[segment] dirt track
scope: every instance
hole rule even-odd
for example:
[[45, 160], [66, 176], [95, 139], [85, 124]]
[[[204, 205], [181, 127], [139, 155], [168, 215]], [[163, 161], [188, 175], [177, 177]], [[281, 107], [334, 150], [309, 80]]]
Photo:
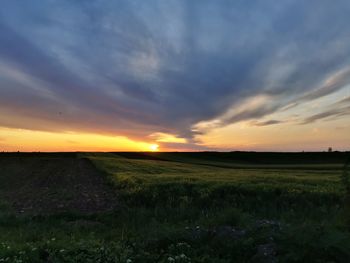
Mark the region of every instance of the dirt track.
[[91, 163], [88, 159], [78, 158], [74, 155], [60, 156], [50, 156], [0, 157], [0, 198], [6, 202], [11, 206], [19, 213], [44, 214], [48, 214], [67, 211], [72, 212], [92, 213], [112, 210], [117, 207], [117, 197], [113, 187], [107, 184], [103, 176]]

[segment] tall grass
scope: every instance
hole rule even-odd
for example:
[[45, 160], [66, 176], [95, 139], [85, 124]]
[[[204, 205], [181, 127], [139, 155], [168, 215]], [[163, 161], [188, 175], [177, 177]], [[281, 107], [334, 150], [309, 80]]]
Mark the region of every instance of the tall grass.
[[350, 230], [350, 171], [350, 156], [349, 158], [345, 164], [344, 165], [343, 172], [341, 177], [343, 185], [345, 189], [344, 206], [344, 220], [346, 225]]
[[266, 169], [230, 169], [166, 161], [150, 160], [139, 160], [122, 158], [115, 155], [105, 155], [103, 156], [89, 156], [98, 168], [103, 170], [114, 184], [124, 202], [131, 206], [142, 206], [151, 207], [158, 206], [167, 207], [186, 206], [192, 209], [196, 208], [203, 209], [210, 207], [227, 207], [231, 206], [263, 216], [272, 216], [277, 217], [284, 214], [294, 214], [297, 219], [311, 216], [318, 217], [322, 214], [328, 215], [333, 214], [340, 208], [344, 190], [339, 180], [337, 170], [316, 170]]
[[[7, 262], [115, 262], [149, 263], [161, 262], [221, 263], [244, 262], [350, 262], [350, 233], [344, 226], [345, 222], [339, 222], [339, 215], [343, 207], [344, 195], [349, 218], [349, 184], [348, 163], [340, 179], [339, 168], [331, 169], [333, 164], [321, 164], [315, 168], [309, 166], [305, 169], [295, 164], [280, 168], [282, 164], [248, 168], [218, 167], [217, 163], [213, 166], [205, 159], [196, 158], [200, 164], [187, 163], [184, 156], [182, 162], [173, 161], [170, 154], [168, 160], [138, 159], [125, 158], [116, 154], [83, 154], [79, 157], [88, 157], [119, 193], [120, 209], [111, 213], [89, 215], [67, 214], [44, 216], [16, 216], [7, 212], [0, 213], [0, 260]], [[260, 246], [274, 246], [275, 252], [270, 258], [257, 254]], [[243, 234], [233, 238], [231, 228]]]

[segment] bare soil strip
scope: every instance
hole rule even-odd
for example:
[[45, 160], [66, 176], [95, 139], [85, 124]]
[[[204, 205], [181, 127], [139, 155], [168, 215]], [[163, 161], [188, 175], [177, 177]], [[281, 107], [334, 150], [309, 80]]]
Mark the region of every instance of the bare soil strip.
[[112, 186], [107, 183], [104, 177], [93, 165], [88, 159], [78, 157], [74, 155], [63, 156], [43, 156], [34, 157], [20, 157], [12, 156], [0, 157], [0, 198], [10, 205], [19, 213], [42, 214], [48, 214], [64, 212], [70, 212], [91, 213], [115, 210], [118, 204], [116, 193]]

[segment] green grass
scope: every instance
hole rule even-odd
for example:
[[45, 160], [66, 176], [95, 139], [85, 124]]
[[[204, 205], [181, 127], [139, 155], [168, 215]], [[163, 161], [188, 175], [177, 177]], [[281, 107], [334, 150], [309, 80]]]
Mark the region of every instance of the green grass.
[[[114, 153], [86, 153], [79, 156], [89, 158], [109, 183], [117, 190], [120, 202], [119, 209], [113, 212], [87, 214], [65, 213], [46, 215], [14, 215], [6, 202], [0, 202], [0, 262], [215, 262], [284, 262], [350, 262], [350, 235], [343, 209], [346, 194], [339, 162], [323, 163], [319, 161], [302, 163], [297, 163], [280, 159], [267, 164], [254, 158], [255, 165], [249, 157], [243, 165], [241, 159], [234, 163], [231, 155], [221, 158], [212, 154], [203, 155], [175, 153], [158, 154], [156, 158], [142, 158]], [[273, 254], [265, 256], [258, 252], [259, 247], [271, 245], [275, 246]], [[232, 228], [243, 234], [238, 237], [232, 237], [227, 230]]]
[[337, 202], [339, 206], [344, 191], [338, 170], [330, 170], [270, 169], [230, 169], [168, 161], [127, 159], [113, 154], [101, 156], [89, 156], [96, 166], [109, 175], [109, 179], [113, 182], [127, 202], [134, 204], [142, 204], [151, 206], [156, 204], [163, 205], [193, 205], [201, 207], [205, 207], [220, 203], [224, 205], [234, 204], [243, 208], [250, 209], [254, 206], [260, 206], [264, 209], [268, 207], [270, 212], [287, 204], [284, 208], [289, 211], [290, 205], [302, 208], [308, 208], [313, 205], [318, 205], [323, 209], [326, 205], [330, 210]]

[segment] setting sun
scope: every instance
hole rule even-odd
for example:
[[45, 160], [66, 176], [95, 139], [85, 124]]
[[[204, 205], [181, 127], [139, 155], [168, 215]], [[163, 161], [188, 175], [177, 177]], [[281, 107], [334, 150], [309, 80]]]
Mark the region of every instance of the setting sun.
[[0, 0], [0, 262], [171, 262], [350, 262], [350, 0], [330, 1], [287, 0], [283, 1], [227, 1], [100, 0], [96, 1], [40, 0], [22, 1]]
[[159, 145], [155, 144], [151, 144], [149, 148], [151, 149], [149, 150], [154, 152], [159, 150]]

